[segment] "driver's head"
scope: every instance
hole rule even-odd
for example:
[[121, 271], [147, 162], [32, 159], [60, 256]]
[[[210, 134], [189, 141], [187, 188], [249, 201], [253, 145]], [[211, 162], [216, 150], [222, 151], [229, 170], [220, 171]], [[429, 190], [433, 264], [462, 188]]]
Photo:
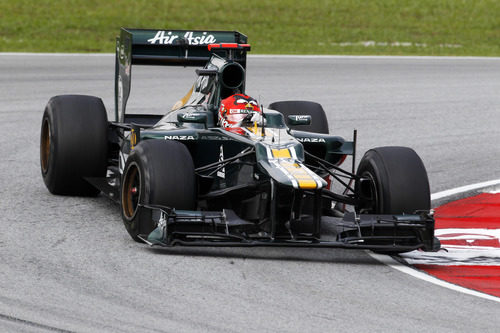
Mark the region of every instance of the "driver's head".
[[241, 128], [246, 119], [251, 119], [256, 114], [263, 114], [256, 100], [249, 96], [242, 94], [235, 94], [221, 101], [218, 117], [219, 125], [227, 130], [237, 133], [240, 133]]

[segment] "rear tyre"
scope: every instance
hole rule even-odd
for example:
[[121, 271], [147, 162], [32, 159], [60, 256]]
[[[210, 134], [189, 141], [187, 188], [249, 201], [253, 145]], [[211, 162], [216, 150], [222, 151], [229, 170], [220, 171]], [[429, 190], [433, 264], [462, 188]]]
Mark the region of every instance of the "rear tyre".
[[[325, 112], [319, 103], [308, 101], [280, 101], [269, 104], [269, 108], [282, 113], [289, 128], [298, 130], [324, 134], [329, 134], [329, 130], [328, 121]], [[310, 125], [290, 125], [287, 117], [290, 115], [311, 115], [312, 120]]]
[[105, 177], [107, 165], [107, 130], [108, 126], [106, 110], [101, 99], [96, 97], [79, 95], [62, 95], [51, 98], [46, 106], [42, 120], [40, 147], [40, 160], [42, 177], [49, 191], [54, 194], [63, 195], [94, 196], [101, 192], [85, 181], [84, 177]]
[[370, 150], [362, 157], [356, 174], [366, 180], [356, 182], [356, 193], [361, 198], [361, 202], [356, 208], [357, 212], [372, 214], [412, 214], [418, 210], [429, 210], [431, 206], [430, 201], [430, 189], [426, 170], [420, 158], [413, 149], [405, 147], [378, 147]]
[[142, 204], [159, 205], [177, 209], [192, 210], [196, 209], [196, 186], [194, 166], [192, 158], [186, 146], [176, 141], [152, 140], [146, 140], [139, 143], [130, 154], [125, 165], [121, 186], [121, 214], [126, 229], [134, 240], [139, 241], [138, 235], [151, 233], [156, 227], [157, 223], [152, 220], [151, 210], [141, 206]]

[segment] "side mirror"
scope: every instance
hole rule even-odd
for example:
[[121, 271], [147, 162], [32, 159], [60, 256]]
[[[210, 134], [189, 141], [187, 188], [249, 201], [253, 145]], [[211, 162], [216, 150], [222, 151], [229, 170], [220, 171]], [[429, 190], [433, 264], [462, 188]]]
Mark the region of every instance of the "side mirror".
[[298, 125], [310, 125], [311, 123], [312, 117], [309, 115], [290, 115], [286, 118], [288, 118], [288, 124], [291, 125], [295, 126]]
[[206, 124], [208, 119], [207, 115], [206, 113], [190, 112], [188, 113], [180, 113], [177, 115], [177, 119], [179, 122], [190, 123], [195, 123]]

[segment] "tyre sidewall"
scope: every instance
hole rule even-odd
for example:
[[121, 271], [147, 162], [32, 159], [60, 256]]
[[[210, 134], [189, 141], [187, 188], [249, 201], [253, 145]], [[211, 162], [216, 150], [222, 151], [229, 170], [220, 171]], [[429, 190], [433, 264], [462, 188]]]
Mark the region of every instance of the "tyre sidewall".
[[137, 167], [140, 181], [139, 194], [139, 204], [145, 203], [149, 203], [150, 191], [151, 187], [149, 181], [145, 181], [146, 179], [150, 179], [148, 169], [144, 164], [144, 162], [137, 150], [141, 150], [142, 147], [137, 146], [128, 157], [123, 174], [121, 185], [121, 196], [120, 205], [122, 218], [126, 229], [130, 235], [134, 240], [139, 241], [138, 234], [146, 234], [152, 231], [155, 227], [155, 223], [153, 223], [151, 211], [140, 206], [137, 207], [133, 215], [129, 217], [125, 214], [123, 204], [125, 188], [125, 180], [132, 167]]
[[175, 141], [153, 140], [141, 141], [129, 155], [125, 166], [121, 184], [121, 213], [126, 229], [134, 240], [138, 240], [138, 234], [149, 234], [156, 226], [156, 222], [152, 222], [152, 214], [150, 209], [139, 206], [133, 216], [127, 217], [124, 212], [123, 200], [127, 174], [132, 166], [137, 166], [141, 181], [139, 200], [139, 204], [159, 205], [177, 209], [192, 210], [196, 209], [196, 186], [193, 161], [186, 147], [181, 143]]
[[383, 213], [387, 212], [387, 202], [390, 202], [391, 193], [388, 188], [384, 189], [383, 184], [389, 184], [390, 179], [388, 177], [386, 169], [378, 167], [376, 167], [384, 164], [380, 159], [379, 155], [374, 151], [370, 149], [365, 155], [359, 165], [358, 170], [358, 175], [362, 177], [369, 177], [375, 187], [376, 202], [375, 207], [375, 213]]

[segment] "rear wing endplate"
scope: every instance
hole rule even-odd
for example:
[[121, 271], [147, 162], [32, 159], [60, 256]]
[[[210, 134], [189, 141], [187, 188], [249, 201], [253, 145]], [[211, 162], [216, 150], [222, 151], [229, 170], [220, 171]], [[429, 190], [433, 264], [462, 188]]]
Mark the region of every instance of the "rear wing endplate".
[[[209, 50], [208, 44], [228, 43], [247, 44], [247, 36], [235, 31], [212, 31], [190, 30], [154, 30], [122, 28], [116, 42], [115, 81], [115, 111], [116, 121], [123, 122], [125, 113], [126, 104], [130, 93], [131, 73], [132, 64], [141, 65], [191, 66], [204, 66], [210, 59], [213, 53], [216, 53], [224, 57], [225, 53], [222, 49], [220, 54], [217, 50]], [[233, 61], [238, 62], [246, 69], [246, 49], [242, 48], [233, 52]]]

